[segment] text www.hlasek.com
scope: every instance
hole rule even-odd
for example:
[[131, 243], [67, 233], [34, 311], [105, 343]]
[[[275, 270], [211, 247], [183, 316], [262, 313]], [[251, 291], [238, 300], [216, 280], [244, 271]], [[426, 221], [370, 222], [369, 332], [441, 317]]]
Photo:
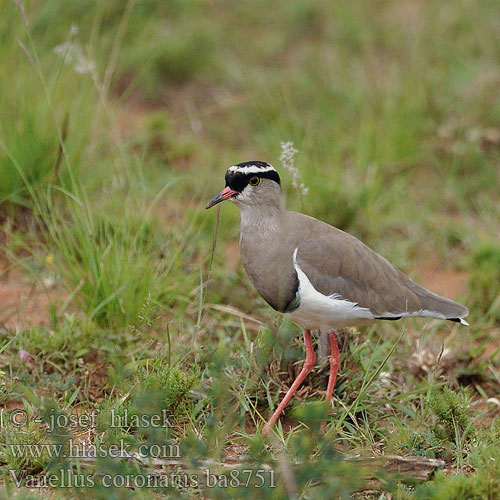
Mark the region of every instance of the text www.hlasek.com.
[[[144, 474], [108, 474], [101, 477], [101, 482], [104, 487], [129, 488], [143, 488], [186, 487], [226, 488], [251, 487], [262, 488], [266, 486], [272, 488], [276, 488], [274, 470], [270, 468], [255, 469], [231, 469], [219, 474], [212, 472], [209, 468], [205, 468], [200, 471], [188, 474], [175, 471], [165, 474], [152, 473]], [[53, 443], [25, 444], [8, 444], [9, 448], [13, 456], [17, 458], [31, 457], [36, 459], [44, 456], [50, 458], [92, 458], [111, 457], [118, 458], [131, 456], [130, 445], [122, 440], [117, 444], [107, 446], [83, 442], [76, 444], [69, 440], [68, 445]], [[24, 472], [20, 475], [13, 469], [8, 471], [18, 488], [23, 482], [26, 486], [35, 488], [58, 487], [93, 487], [96, 483], [93, 475], [75, 474], [70, 470], [61, 469], [55, 473], [38, 476], [28, 475]], [[174, 458], [180, 458], [180, 445], [143, 445], [138, 448], [139, 453], [144, 456], [158, 456]]]
[[[109, 445], [88, 443], [84, 441], [74, 442], [70, 439], [67, 445], [52, 443], [26, 444], [9, 444], [8, 446], [10, 451], [15, 458], [40, 458], [44, 456], [51, 458], [103, 458], [107, 457], [116, 458], [121, 458], [128, 457], [132, 454], [131, 445], [122, 439], [116, 444]], [[139, 455], [155, 458], [181, 458], [180, 446], [177, 444], [149, 445], [139, 445], [139, 447], [137, 451]]]

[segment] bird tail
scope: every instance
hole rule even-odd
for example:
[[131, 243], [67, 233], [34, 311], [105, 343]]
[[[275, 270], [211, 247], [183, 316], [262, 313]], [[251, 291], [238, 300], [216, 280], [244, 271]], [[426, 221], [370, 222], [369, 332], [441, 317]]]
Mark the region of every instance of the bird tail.
[[428, 316], [432, 317], [432, 313], [441, 316], [445, 319], [456, 322], [469, 327], [469, 323], [463, 319], [468, 316], [469, 312], [468, 308], [458, 303], [429, 291], [422, 287], [418, 287], [424, 292], [419, 291], [415, 291], [419, 296], [423, 311], [421, 312], [429, 312]]

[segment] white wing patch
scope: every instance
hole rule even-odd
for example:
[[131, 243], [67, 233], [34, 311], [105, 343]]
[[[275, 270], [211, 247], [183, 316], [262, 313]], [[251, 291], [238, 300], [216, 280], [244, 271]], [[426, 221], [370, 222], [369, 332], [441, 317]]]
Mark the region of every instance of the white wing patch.
[[234, 166], [229, 167], [228, 171], [234, 172], [235, 171], [241, 172], [243, 174], [250, 174], [254, 173], [257, 174], [272, 171], [276, 171], [275, 168], [270, 165], [266, 167], [260, 167], [257, 165], [252, 165], [241, 167], [236, 165]]
[[316, 290], [305, 273], [296, 262], [297, 248], [293, 255], [294, 265], [299, 281], [299, 285], [297, 293], [300, 299], [300, 305], [296, 310], [290, 313], [290, 318], [295, 322], [308, 329], [318, 329], [322, 330], [338, 328], [357, 324], [365, 321], [374, 319], [373, 313], [367, 308], [361, 307], [356, 303], [345, 299], [337, 293], [328, 296], [323, 294]]

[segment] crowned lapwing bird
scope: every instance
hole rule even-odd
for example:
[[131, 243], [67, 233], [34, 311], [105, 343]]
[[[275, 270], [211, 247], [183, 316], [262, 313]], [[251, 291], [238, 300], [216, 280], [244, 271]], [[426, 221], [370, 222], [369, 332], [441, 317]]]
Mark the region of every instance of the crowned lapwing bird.
[[[282, 205], [280, 178], [275, 168], [266, 162], [252, 161], [230, 166], [225, 175], [226, 187], [207, 204], [207, 209], [227, 199], [237, 206], [241, 215], [239, 244], [242, 262], [251, 281], [259, 293], [272, 308], [286, 315], [294, 322], [303, 327], [306, 357], [302, 370], [263, 429], [263, 433], [267, 434], [305, 378], [315, 366], [316, 359], [310, 331], [328, 332], [331, 350], [329, 359], [330, 371], [326, 394], [327, 403], [331, 400], [340, 363], [340, 357], [335, 330], [359, 324], [410, 317], [439, 318], [467, 325], [464, 319], [469, 313], [466, 307], [430, 291], [414, 282], [384, 258], [350, 234], [309, 216], [284, 209]], [[324, 421], [320, 429], [324, 432]]]

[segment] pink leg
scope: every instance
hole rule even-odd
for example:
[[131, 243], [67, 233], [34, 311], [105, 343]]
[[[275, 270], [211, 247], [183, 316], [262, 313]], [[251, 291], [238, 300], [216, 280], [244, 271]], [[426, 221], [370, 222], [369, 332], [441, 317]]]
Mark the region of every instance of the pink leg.
[[[329, 407], [332, 396], [339, 368], [341, 358], [336, 339], [336, 335], [334, 331], [330, 332], [331, 355], [329, 359], [330, 368], [330, 372], [326, 394], [326, 402]], [[320, 429], [320, 433], [324, 434], [326, 426], [326, 421], [322, 421]]]
[[261, 431], [265, 435], [269, 434], [270, 429], [278, 419], [280, 415], [289, 402], [293, 395], [302, 383], [306, 377], [312, 370], [315, 366], [316, 360], [310, 331], [306, 330], [304, 333], [304, 339], [306, 351], [306, 358], [302, 369], [276, 410]]

